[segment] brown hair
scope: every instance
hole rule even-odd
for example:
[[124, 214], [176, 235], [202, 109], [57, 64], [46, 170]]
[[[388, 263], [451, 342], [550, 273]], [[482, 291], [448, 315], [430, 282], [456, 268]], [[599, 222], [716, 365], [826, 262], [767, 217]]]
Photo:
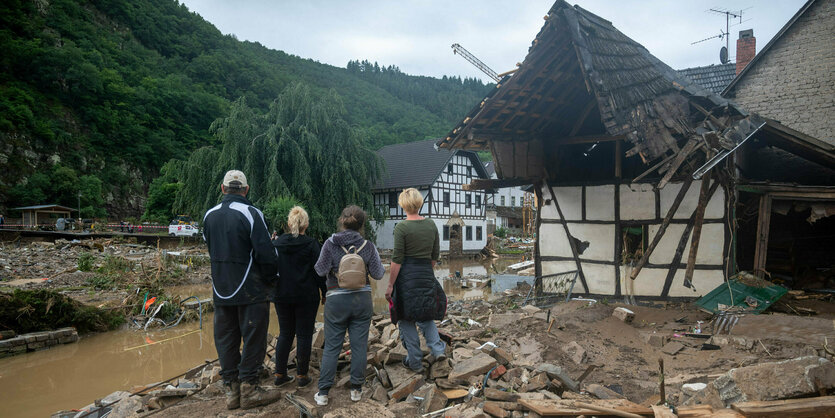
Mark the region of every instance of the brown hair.
[[341, 229], [349, 229], [361, 232], [364, 226], [366, 218], [366, 214], [360, 206], [351, 205], [344, 208], [339, 219], [339, 225]]

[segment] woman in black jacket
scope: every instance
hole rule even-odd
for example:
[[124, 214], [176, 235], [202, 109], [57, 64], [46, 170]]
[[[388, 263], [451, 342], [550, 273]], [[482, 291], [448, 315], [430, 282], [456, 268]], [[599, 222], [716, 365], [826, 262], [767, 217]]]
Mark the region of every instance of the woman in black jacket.
[[279, 280], [272, 297], [277, 312], [280, 330], [276, 352], [275, 386], [280, 386], [293, 381], [293, 378], [287, 375], [287, 363], [294, 335], [297, 340], [296, 352], [298, 387], [306, 386], [312, 380], [307, 376], [315, 321], [321, 294], [324, 305], [326, 292], [325, 279], [317, 275], [313, 267], [319, 257], [320, 246], [317, 240], [304, 234], [310, 223], [308, 214], [302, 207], [294, 206], [289, 213], [287, 228], [290, 232], [274, 238], [273, 243], [279, 255]]

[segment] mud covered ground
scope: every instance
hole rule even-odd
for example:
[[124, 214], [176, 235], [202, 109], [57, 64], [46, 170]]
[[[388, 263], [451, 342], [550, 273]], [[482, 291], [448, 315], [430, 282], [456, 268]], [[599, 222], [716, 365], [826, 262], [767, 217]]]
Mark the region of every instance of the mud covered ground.
[[[582, 381], [580, 394], [555, 391], [556, 395], [571, 399], [596, 399], [587, 389], [597, 384], [621, 393], [630, 401], [646, 405], [657, 402], [659, 391], [659, 358], [664, 358], [667, 396], [672, 404], [682, 404], [687, 397], [680, 392], [683, 383], [706, 383], [733, 368], [812, 355], [825, 355], [822, 349], [824, 335], [835, 336], [834, 316], [830, 313], [804, 318], [777, 313], [743, 317], [735, 328], [731, 338], [704, 339], [678, 336], [690, 331], [700, 321], [708, 321], [711, 317], [688, 303], [653, 304], [648, 306], [626, 306], [636, 314], [631, 325], [611, 316], [616, 307], [626, 305], [574, 301], [558, 304], [548, 310], [519, 309], [511, 297], [491, 302], [457, 302], [450, 308], [450, 319], [442, 328], [456, 339], [450, 351], [454, 363], [460, 349], [467, 350], [490, 341], [512, 354], [514, 367], [532, 370], [544, 362], [560, 366], [575, 380], [591, 365], [598, 366]], [[378, 402], [371, 399], [376, 383], [371, 376], [360, 403], [350, 403], [347, 388], [332, 388], [329, 406], [317, 408], [320, 415], [329, 416], [416, 416], [420, 401], [413, 396], [402, 402]], [[217, 383], [198, 394], [160, 412], [166, 415], [189, 416], [298, 416], [297, 409], [286, 400], [265, 407], [242, 411], [227, 411]], [[466, 416], [478, 410], [479, 398], [474, 398], [447, 412], [447, 416]], [[313, 370], [314, 382], [307, 388], [283, 388], [284, 392], [300, 397], [313, 404], [316, 372]], [[684, 347], [673, 355], [665, 353], [662, 344], [679, 343]], [[700, 346], [707, 341], [715, 343], [721, 348], [714, 350], [702, 350]], [[480, 324], [471, 326], [456, 326], [465, 322], [471, 318]], [[586, 352], [578, 363], [576, 345]], [[347, 374], [346, 363], [336, 381]], [[549, 317], [554, 322], [549, 333]]]

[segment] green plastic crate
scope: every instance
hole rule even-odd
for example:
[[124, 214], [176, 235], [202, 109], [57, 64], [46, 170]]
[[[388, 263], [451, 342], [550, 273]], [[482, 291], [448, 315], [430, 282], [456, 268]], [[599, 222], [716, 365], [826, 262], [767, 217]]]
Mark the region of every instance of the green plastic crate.
[[[718, 312], [718, 305], [720, 304], [747, 307], [746, 312], [757, 314], [762, 312], [769, 307], [787, 293], [788, 289], [778, 285], [774, 285], [766, 287], [751, 287], [739, 282], [735, 279], [731, 279], [726, 283], [720, 285], [703, 297], [696, 301], [696, 305], [707, 312], [714, 313]], [[750, 296], [757, 300], [757, 304], [756, 308], [752, 308], [744, 301]], [[733, 290], [733, 304], [731, 300], [731, 294], [729, 287]]]

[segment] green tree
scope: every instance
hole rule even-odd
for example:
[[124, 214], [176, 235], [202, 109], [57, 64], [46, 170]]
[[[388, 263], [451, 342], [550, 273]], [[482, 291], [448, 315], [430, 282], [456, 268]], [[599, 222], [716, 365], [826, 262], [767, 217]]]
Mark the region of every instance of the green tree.
[[182, 187], [177, 194], [174, 207], [180, 211], [193, 214], [203, 213], [220, 198], [219, 184], [225, 171], [238, 168], [245, 172], [250, 188], [249, 199], [257, 206], [265, 208], [275, 229], [279, 229], [290, 207], [295, 204], [304, 205], [310, 216], [310, 235], [323, 238], [333, 231], [340, 212], [348, 204], [356, 204], [369, 210], [374, 207], [370, 187], [381, 171], [377, 155], [364, 145], [357, 131], [344, 120], [345, 110], [340, 97], [333, 91], [317, 94], [304, 84], [294, 83], [287, 87], [273, 103], [265, 115], [249, 107], [244, 99], [240, 99], [232, 105], [229, 116], [219, 119], [212, 124], [212, 130], [221, 150], [202, 148], [194, 152], [188, 160], [178, 166]]

